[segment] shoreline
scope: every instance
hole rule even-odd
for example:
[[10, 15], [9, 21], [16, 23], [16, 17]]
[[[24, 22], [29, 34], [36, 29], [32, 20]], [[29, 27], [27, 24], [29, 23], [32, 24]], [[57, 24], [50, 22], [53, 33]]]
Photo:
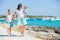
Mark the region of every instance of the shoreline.
[[35, 37], [40, 39], [51, 40], [56, 40], [60, 39], [60, 27], [59, 29], [55, 28], [54, 30], [54, 28], [46, 27], [29, 27], [25, 30], [28, 30], [28, 34]]

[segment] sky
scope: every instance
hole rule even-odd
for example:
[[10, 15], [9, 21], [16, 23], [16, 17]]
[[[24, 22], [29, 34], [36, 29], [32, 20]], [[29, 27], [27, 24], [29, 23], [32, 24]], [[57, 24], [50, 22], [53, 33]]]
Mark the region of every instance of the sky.
[[23, 3], [22, 4], [24, 8], [25, 5], [28, 6], [28, 11], [27, 15], [37, 15], [41, 16], [39, 15], [50, 16], [60, 16], [60, 0], [0, 0], [0, 15], [6, 15], [7, 14], [7, 10], [10, 9], [11, 9], [13, 14], [14, 14], [15, 10], [16, 10], [19, 3]]

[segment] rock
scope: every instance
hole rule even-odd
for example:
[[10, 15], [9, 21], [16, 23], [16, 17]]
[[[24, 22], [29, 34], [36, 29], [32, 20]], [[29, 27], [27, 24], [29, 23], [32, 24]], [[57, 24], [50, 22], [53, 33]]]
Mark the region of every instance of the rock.
[[55, 33], [60, 34], [60, 29], [55, 29], [54, 31]]

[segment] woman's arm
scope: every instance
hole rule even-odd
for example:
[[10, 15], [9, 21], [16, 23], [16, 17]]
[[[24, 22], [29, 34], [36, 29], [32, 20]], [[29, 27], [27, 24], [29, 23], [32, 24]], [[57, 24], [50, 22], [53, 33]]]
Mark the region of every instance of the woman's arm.
[[26, 18], [26, 14], [24, 14], [24, 18]]

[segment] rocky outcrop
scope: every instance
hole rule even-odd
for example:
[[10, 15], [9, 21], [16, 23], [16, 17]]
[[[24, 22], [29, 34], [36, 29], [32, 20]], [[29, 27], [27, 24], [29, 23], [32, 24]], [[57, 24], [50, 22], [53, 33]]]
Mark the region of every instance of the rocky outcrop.
[[30, 27], [26, 29], [30, 30], [29, 33], [31, 35], [41, 39], [42, 38], [44, 40], [60, 40], [60, 29], [58, 28], [52, 28], [48, 26], [47, 27], [43, 26], [39, 27], [34, 26], [30, 26]]

